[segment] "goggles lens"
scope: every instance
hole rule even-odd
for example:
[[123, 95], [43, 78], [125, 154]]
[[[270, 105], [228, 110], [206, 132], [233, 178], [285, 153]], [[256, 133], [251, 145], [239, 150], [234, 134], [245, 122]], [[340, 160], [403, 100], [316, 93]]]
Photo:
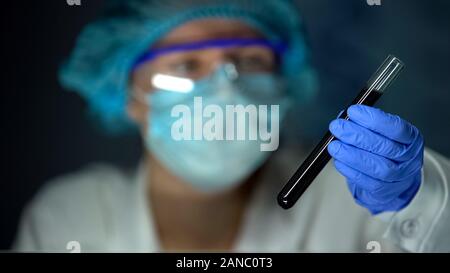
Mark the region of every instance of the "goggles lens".
[[276, 44], [264, 39], [242, 39], [218, 39], [179, 44], [153, 49], [141, 56], [133, 65], [133, 69], [145, 69], [145, 64], [153, 63], [153, 73], [169, 75], [197, 80], [205, 77], [211, 74], [216, 68], [219, 63], [233, 63], [239, 73], [250, 73], [271, 72], [276, 71], [280, 59], [287, 46], [281, 43]]

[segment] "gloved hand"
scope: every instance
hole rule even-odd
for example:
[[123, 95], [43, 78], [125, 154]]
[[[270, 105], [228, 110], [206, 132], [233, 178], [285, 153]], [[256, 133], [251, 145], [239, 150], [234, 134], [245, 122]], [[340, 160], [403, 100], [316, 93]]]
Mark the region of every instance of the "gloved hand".
[[362, 105], [353, 105], [347, 109], [349, 120], [339, 119], [333, 120], [329, 127], [330, 131], [338, 140], [332, 141], [328, 147], [328, 151], [333, 158], [336, 169], [346, 178], [351, 193], [358, 204], [368, 209], [372, 214], [376, 214], [387, 211], [398, 211], [407, 206], [418, 190], [421, 182], [421, 170], [423, 163], [423, 152], [424, 146], [423, 139], [418, 129], [404, 120], [397, 116], [386, 113], [376, 108]]

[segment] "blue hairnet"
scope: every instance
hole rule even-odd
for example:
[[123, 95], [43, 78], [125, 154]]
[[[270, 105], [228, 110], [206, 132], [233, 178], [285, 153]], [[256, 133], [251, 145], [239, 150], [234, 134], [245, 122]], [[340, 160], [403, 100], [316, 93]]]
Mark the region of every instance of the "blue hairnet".
[[103, 15], [96, 21], [87, 25], [78, 38], [74, 49], [69, 59], [65, 62], [60, 71], [60, 81], [65, 88], [76, 91], [87, 100], [90, 110], [99, 118], [109, 131], [122, 131], [131, 124], [126, 115], [127, 92], [131, 68], [138, 57], [147, 50], [157, 41], [174, 28], [186, 22], [203, 18], [227, 18], [240, 20], [254, 27], [263, 33], [267, 39], [274, 41], [282, 41], [288, 44], [288, 49], [282, 63], [282, 72], [287, 80], [289, 93], [298, 101], [306, 101], [314, 92], [315, 87], [314, 74], [308, 63], [308, 54], [304, 39], [301, 21], [296, 9], [289, 0], [158, 0], [110, 0]]

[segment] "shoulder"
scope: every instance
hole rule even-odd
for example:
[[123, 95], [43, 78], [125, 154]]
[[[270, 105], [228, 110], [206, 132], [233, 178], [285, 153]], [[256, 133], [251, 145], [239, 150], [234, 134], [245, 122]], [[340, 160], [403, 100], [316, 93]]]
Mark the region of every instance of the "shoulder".
[[105, 192], [110, 192], [126, 188], [127, 184], [131, 184], [130, 178], [130, 174], [116, 167], [105, 164], [91, 164], [78, 171], [55, 178], [44, 184], [44, 185], [33, 200], [37, 204], [53, 202], [58, 202], [66, 204], [98, 202], [98, 195]]
[[90, 242], [108, 240], [108, 230], [113, 229], [115, 207], [124, 203], [132, 188], [132, 175], [113, 166], [102, 164], [95, 164], [86, 167], [76, 172], [53, 179], [44, 185], [25, 209], [23, 216], [18, 239], [19, 248], [28, 249], [27, 243], [21, 243], [21, 237], [33, 239], [33, 246], [30, 250], [46, 250], [55, 251], [64, 250], [68, 241]]

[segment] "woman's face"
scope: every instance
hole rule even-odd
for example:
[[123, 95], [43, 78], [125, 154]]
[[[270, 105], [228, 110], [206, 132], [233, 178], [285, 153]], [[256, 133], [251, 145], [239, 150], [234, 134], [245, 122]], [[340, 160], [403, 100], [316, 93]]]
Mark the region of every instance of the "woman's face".
[[[140, 90], [146, 92], [151, 92], [155, 89], [152, 85], [151, 79], [153, 75], [162, 73], [197, 80], [211, 73], [217, 66], [226, 62], [231, 61], [241, 69], [249, 71], [259, 69], [255, 72], [272, 72], [275, 68], [275, 56], [269, 51], [263, 48], [256, 46], [249, 46], [249, 47], [237, 50], [232, 48], [223, 49], [221, 48], [211, 48], [207, 50], [178, 52], [160, 56], [139, 66], [131, 75], [131, 90]], [[241, 38], [261, 38], [262, 36], [259, 32], [245, 24], [236, 20], [218, 19], [204, 19], [187, 23], [173, 30], [152, 47], [157, 48], [212, 39]], [[144, 132], [149, 109], [145, 103], [132, 97], [127, 106], [129, 117], [141, 126]]]

